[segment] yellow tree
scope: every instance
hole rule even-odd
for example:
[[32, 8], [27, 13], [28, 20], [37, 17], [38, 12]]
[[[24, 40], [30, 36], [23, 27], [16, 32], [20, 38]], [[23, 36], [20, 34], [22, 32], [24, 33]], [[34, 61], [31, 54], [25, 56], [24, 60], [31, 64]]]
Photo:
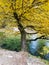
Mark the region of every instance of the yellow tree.
[[[1, 0], [0, 1], [0, 9], [1, 9], [0, 13], [2, 13], [0, 17], [1, 19], [0, 20], [3, 22], [10, 22], [8, 21], [12, 22], [13, 21], [14, 23], [15, 21], [21, 34], [21, 40], [22, 50], [26, 50], [26, 33], [25, 28], [29, 27], [39, 32], [40, 33], [45, 35], [46, 37], [49, 33], [49, 7], [48, 9], [49, 5], [49, 0], [3, 0], [5, 1]], [[3, 28], [5, 26], [4, 24]], [[40, 36], [40, 38], [41, 38], [41, 37]]]

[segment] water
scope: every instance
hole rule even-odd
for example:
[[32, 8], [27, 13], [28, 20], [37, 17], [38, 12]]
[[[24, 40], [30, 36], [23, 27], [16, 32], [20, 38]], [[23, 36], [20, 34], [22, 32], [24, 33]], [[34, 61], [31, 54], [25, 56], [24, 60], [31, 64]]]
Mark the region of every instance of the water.
[[49, 40], [46, 40], [45, 46], [49, 47]]
[[[37, 39], [39, 40], [33, 41], [32, 40], [29, 46], [29, 49], [30, 53], [34, 55], [38, 54], [38, 49], [39, 49], [41, 45], [40, 44], [38, 41], [41, 41], [42, 43], [41, 44], [43, 44], [49, 48], [49, 40], [46, 40], [46, 42], [43, 42], [44, 41]], [[49, 53], [48, 53], [44, 56], [46, 58], [44, 59], [49, 59]], [[31, 39], [35, 39], [37, 36], [37, 35], [35, 35], [31, 37], [33, 38]]]
[[[35, 54], [38, 49], [38, 40], [34, 41], [31, 41], [30, 45], [29, 46], [30, 52], [33, 54]], [[35, 39], [37, 36], [38, 35], [32, 35], [32, 39]]]
[[31, 44], [29, 45], [30, 47], [30, 51], [33, 55], [38, 49], [37, 50], [38, 43], [37, 42], [39, 41], [31, 41]]

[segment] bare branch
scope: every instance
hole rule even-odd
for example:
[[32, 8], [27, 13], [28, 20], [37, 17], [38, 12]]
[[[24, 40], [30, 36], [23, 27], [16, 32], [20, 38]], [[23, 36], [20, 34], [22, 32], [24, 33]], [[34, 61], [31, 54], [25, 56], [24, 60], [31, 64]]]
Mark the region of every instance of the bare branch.
[[49, 40], [49, 39], [48, 39], [43, 35], [34, 39], [29, 39], [26, 41], [35, 41], [39, 39], [45, 39]]

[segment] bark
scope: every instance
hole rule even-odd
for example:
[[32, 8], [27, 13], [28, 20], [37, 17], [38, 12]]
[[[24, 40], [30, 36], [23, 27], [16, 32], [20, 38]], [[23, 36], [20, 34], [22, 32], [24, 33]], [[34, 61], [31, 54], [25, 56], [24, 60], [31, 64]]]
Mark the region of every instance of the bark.
[[21, 32], [21, 44], [22, 48], [21, 46], [22, 50], [22, 51], [26, 51], [27, 50], [26, 47], [27, 49], [26, 44], [26, 33], [25, 32]]
[[21, 20], [16, 12], [12, 13], [14, 14], [14, 17], [17, 21], [19, 31], [20, 29], [21, 37], [21, 45], [22, 51], [26, 51], [26, 33], [23, 27], [23, 26], [20, 21], [21, 21]]

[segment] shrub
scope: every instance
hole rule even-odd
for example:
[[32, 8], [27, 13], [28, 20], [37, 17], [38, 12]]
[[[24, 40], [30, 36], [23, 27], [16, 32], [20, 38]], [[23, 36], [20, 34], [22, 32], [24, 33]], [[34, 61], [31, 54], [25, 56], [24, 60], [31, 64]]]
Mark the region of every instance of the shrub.
[[8, 37], [3, 40], [2, 39], [2, 43], [1, 47], [7, 49], [17, 51], [21, 50], [21, 47], [20, 40], [17, 36], [15, 37]]

